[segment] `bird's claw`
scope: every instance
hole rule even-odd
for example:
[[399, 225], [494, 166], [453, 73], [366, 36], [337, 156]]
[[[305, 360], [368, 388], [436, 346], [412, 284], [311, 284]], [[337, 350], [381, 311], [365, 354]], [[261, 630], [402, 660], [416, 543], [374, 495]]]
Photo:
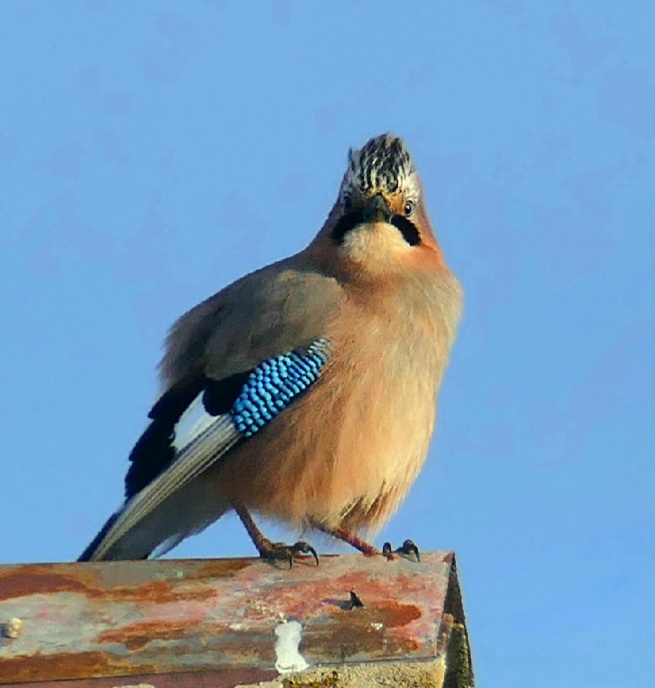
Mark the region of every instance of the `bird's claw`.
[[411, 539], [405, 540], [401, 546], [394, 550], [392, 550], [390, 542], [386, 542], [383, 544], [382, 553], [388, 560], [393, 560], [394, 554], [398, 554], [407, 557], [411, 556], [415, 557], [416, 561], [420, 563], [420, 554], [417, 546]]
[[292, 556], [299, 554], [311, 554], [315, 560], [317, 567], [319, 564], [319, 559], [318, 555], [316, 551], [310, 544], [305, 541], [299, 541], [290, 546]]
[[279, 542], [277, 543], [268, 543], [266, 547], [259, 551], [262, 558], [277, 560], [288, 560], [290, 569], [293, 565], [293, 561], [299, 555], [311, 553], [318, 567], [319, 559], [317, 552], [310, 544], [305, 541], [299, 541], [291, 545]]

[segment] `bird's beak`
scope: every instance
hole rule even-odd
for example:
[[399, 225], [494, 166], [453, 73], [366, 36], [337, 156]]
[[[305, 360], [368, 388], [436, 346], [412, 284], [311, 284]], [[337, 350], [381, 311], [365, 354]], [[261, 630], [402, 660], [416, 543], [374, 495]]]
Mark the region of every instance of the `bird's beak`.
[[374, 222], [388, 222], [391, 218], [393, 214], [389, 208], [384, 198], [381, 194], [377, 194], [372, 198], [370, 199], [362, 209], [362, 214], [364, 218], [365, 222], [371, 223]]

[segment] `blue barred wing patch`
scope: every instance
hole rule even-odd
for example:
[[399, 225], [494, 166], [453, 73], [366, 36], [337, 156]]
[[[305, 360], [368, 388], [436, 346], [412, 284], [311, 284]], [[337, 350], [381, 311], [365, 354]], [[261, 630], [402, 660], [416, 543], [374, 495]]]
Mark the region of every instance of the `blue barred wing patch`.
[[318, 339], [310, 345], [306, 351], [296, 350], [263, 361], [252, 371], [230, 411], [231, 418], [238, 432], [245, 438], [251, 437], [278, 415], [317, 380], [331, 357], [329, 339]]

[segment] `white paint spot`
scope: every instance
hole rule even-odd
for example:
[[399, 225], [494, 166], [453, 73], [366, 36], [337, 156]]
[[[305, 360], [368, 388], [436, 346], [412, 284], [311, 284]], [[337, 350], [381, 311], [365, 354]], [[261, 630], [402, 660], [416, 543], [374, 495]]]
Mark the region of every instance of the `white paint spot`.
[[276, 639], [275, 648], [277, 660], [275, 665], [276, 669], [279, 673], [286, 673], [305, 670], [309, 665], [302, 656], [299, 651], [299, 645], [301, 641], [302, 631], [302, 627], [300, 623], [296, 621], [290, 621], [279, 624], [275, 630]]

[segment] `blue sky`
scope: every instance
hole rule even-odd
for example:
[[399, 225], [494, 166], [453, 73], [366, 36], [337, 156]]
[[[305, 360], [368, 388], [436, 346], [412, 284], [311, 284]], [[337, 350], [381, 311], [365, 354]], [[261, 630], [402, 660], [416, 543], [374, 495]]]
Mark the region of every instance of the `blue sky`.
[[[457, 550], [480, 686], [639, 685], [653, 671], [655, 435], [655, 58], [652, 34], [655, 12], [650, 2], [527, 2], [516, 0], [433, 2], [274, 3], [68, 0], [41, 2], [4, 0], [0, 5], [0, 276], [0, 420], [4, 451], [0, 563], [73, 560], [121, 499], [127, 456], [157, 392], [155, 370], [167, 326], [186, 309], [242, 274], [302, 248], [318, 230], [335, 198], [348, 148], [389, 129], [405, 138], [421, 170], [432, 215], [446, 258], [466, 290], [465, 312], [442, 394], [439, 422], [428, 463], [405, 504], [378, 540], [413, 538], [425, 549]], [[228, 518], [174, 550], [175, 557], [253, 555], [253, 548], [239, 524]]]

